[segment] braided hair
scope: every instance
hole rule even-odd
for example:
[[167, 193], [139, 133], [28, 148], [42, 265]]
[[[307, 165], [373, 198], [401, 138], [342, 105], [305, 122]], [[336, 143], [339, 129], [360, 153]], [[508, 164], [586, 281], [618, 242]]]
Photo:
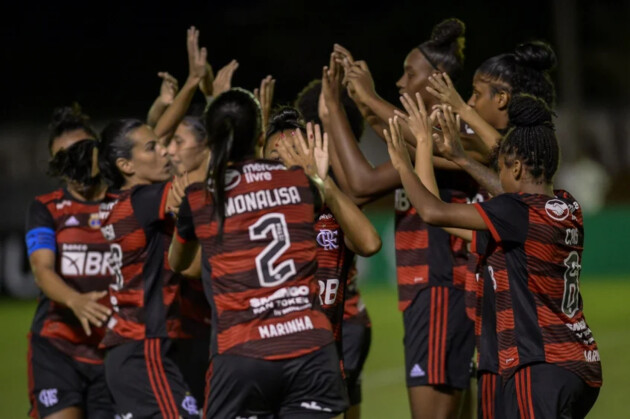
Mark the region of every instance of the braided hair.
[[528, 94], [521, 94], [512, 98], [508, 110], [509, 119], [511, 127], [504, 138], [495, 149], [495, 158], [502, 155], [506, 167], [511, 167], [515, 159], [520, 160], [534, 179], [542, 179], [546, 183], [551, 184], [558, 167], [560, 157], [559, 147], [555, 133], [555, 129], [552, 119], [553, 113], [543, 99]]

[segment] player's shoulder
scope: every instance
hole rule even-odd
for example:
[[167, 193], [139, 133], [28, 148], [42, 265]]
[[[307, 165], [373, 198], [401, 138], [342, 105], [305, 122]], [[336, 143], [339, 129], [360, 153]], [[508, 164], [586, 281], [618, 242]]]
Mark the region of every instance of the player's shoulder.
[[47, 206], [52, 203], [56, 203], [64, 200], [67, 197], [63, 188], [58, 189], [41, 195], [35, 196], [35, 200]]

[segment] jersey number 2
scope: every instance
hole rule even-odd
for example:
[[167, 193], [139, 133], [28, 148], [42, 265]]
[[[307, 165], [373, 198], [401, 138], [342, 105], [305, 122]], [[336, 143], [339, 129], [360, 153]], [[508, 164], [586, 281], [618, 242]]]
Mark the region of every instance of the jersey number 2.
[[271, 213], [262, 217], [254, 224], [248, 227], [251, 241], [268, 239], [269, 235], [271, 235], [272, 240], [255, 259], [258, 276], [261, 286], [266, 287], [271, 287], [276, 286], [286, 281], [296, 273], [295, 262], [291, 259], [286, 260], [274, 266], [275, 262], [280, 258], [282, 254], [288, 250], [291, 244], [287, 225], [284, 214], [280, 213]]
[[575, 251], [571, 251], [564, 261], [564, 264], [567, 268], [564, 274], [565, 283], [562, 304], [562, 312], [569, 317], [573, 317], [579, 309], [579, 278], [581, 267], [579, 258], [579, 254]]

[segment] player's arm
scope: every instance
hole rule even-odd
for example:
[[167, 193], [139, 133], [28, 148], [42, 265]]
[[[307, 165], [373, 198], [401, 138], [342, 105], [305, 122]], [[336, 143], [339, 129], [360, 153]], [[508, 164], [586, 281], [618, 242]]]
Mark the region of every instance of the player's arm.
[[340, 190], [332, 179], [329, 176], [325, 181], [325, 198], [327, 204], [344, 233], [344, 240], [349, 249], [360, 256], [367, 257], [371, 256], [379, 251], [382, 244], [380, 236], [370, 221], [354, 202], [345, 194]]
[[177, 80], [167, 72], [159, 72], [158, 75], [162, 80], [159, 96], [154, 101], [147, 115], [147, 124], [152, 127], [155, 127], [160, 118], [166, 110], [172, 103], [179, 89]]
[[163, 141], [167, 138], [171, 137], [179, 124], [184, 117], [189, 107], [193, 97], [200, 83], [204, 78], [207, 71], [206, 62], [207, 52], [205, 48], [199, 48], [198, 41], [199, 35], [199, 31], [192, 27], [188, 29], [187, 38], [187, 44], [189, 67], [189, 76], [170, 106], [167, 108], [159, 119], [154, 129], [157, 136]]
[[100, 327], [112, 312], [109, 308], [96, 302], [101, 298], [107, 295], [107, 290], [84, 293], [78, 292], [68, 285], [57, 273], [55, 269], [56, 257], [56, 239], [53, 221], [51, 215], [41, 202], [35, 201], [31, 206], [27, 215], [26, 242], [30, 265], [37, 285], [48, 298], [55, 302], [66, 306], [71, 309], [80, 322], [87, 336], [91, 335], [90, 324]]
[[[432, 195], [441, 200], [435, 176], [435, 172], [432, 164], [433, 148], [433, 142], [432, 137], [438, 134], [432, 134], [432, 128], [437, 118], [443, 119], [439, 110], [434, 111], [431, 115], [429, 115], [419, 94], [416, 93], [415, 102], [407, 93], [401, 98], [401, 102], [407, 113], [407, 114], [398, 113], [402, 123], [408, 127], [416, 139], [415, 156], [415, 171], [422, 183]], [[449, 234], [462, 238], [467, 241], [472, 241], [472, 231], [469, 230], [447, 227], [442, 228]]]
[[[193, 265], [196, 259], [199, 258], [199, 268], [201, 265], [201, 250], [198, 239], [195, 234], [193, 221], [188, 199], [184, 196], [178, 209], [177, 228], [172, 239], [168, 254], [168, 261], [171, 268], [174, 272], [183, 273], [189, 269], [193, 269]], [[189, 275], [192, 272], [188, 271]]]
[[[459, 137], [459, 130], [452, 126], [448, 126], [443, 128], [443, 135], [434, 137], [434, 142], [441, 155], [453, 162], [469, 174], [494, 197], [504, 192], [498, 176], [495, 172], [476, 160], [470, 157], [464, 150]], [[442, 113], [447, 116], [446, 120], [454, 124], [454, 120], [452, 107], [448, 106], [442, 106]]]
[[192, 261], [187, 269], [181, 271], [181, 275], [187, 278], [192, 279], [201, 279], [201, 247], [197, 245], [197, 251]]
[[435, 196], [424, 186], [413, 167], [398, 122], [398, 116], [390, 121], [390, 129], [384, 131], [390, 156], [393, 164], [400, 174], [402, 183], [409, 200], [423, 220], [429, 224], [442, 227], [452, 227], [477, 230], [487, 230], [486, 223], [473, 205], [445, 203]]

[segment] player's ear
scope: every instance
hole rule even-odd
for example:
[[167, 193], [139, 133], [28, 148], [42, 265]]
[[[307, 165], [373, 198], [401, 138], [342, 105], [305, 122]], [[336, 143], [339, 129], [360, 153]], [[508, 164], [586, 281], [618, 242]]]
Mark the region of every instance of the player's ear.
[[508, 105], [510, 100], [510, 93], [506, 90], [500, 90], [499, 92], [495, 94], [493, 98], [498, 110], [507, 110]]
[[524, 168], [523, 167], [522, 163], [519, 159], [515, 159], [513, 163], [511, 168], [510, 168], [512, 176], [513, 176], [514, 180], [518, 181], [521, 180], [523, 173]]
[[116, 161], [116, 165], [119, 170], [125, 175], [130, 176], [134, 174], [135, 172], [134, 166], [132, 161], [121, 157], [119, 157]]

